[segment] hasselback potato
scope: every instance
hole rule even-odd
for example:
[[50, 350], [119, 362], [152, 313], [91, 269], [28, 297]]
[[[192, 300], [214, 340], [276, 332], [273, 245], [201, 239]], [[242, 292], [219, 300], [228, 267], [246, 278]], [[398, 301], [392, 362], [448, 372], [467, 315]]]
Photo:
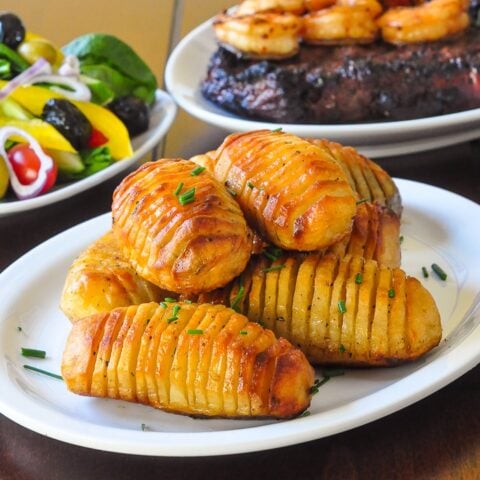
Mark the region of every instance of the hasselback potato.
[[263, 417], [286, 418], [298, 415], [309, 406], [314, 373], [303, 353], [284, 339], [276, 339], [273, 333], [232, 310], [220, 305], [200, 305], [188, 303], [168, 303], [158, 304], [153, 302], [136, 306], [118, 308], [109, 313], [97, 314], [75, 322], [67, 341], [62, 361], [62, 375], [68, 388], [76, 394], [121, 399], [145, 404], [168, 411], [196, 416], [221, 417]]
[[139, 276], [123, 255], [112, 232], [110, 231], [94, 242], [74, 260], [68, 271], [61, 297], [60, 306], [62, 310], [71, 321], [100, 312], [107, 312], [117, 307], [126, 306], [160, 300], [169, 294], [150, 282]]
[[252, 234], [238, 205], [225, 188], [206, 171], [200, 171], [195, 163], [185, 160], [162, 159], [155, 162], [147, 163], [126, 177], [115, 190], [112, 205], [113, 231], [124, 255], [140, 275], [163, 289], [178, 292], [193, 293], [211, 290], [222, 286], [243, 271], [249, 259], [252, 247]]
[[327, 247], [345, 237], [350, 231], [356, 208], [356, 197], [343, 170], [330, 154], [313, 144], [298, 137], [279, 131], [262, 130], [245, 133], [239, 133], [228, 136], [205, 165], [220, 182], [224, 183], [235, 195], [250, 225], [268, 241], [282, 248], [291, 250], [310, 251]]
[[384, 366], [414, 360], [437, 345], [441, 337], [441, 325], [439, 313], [433, 298], [417, 279], [408, 276], [400, 269], [381, 266], [375, 261], [349, 255], [341, 258], [332, 253], [324, 254], [315, 253], [306, 255], [288, 254], [273, 261], [263, 256], [255, 257], [244, 274], [227, 288], [218, 291], [200, 295], [198, 301], [230, 304], [253, 321], [257, 321], [299, 347], [313, 364], [333, 364], [359, 366]]

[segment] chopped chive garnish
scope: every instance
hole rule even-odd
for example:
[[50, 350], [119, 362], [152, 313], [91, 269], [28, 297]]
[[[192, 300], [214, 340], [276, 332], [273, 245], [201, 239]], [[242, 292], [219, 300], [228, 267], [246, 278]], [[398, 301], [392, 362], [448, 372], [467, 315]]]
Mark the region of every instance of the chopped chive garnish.
[[254, 184], [250, 181], [248, 181], [247, 184], [248, 188], [252, 189], [254, 188]]
[[169, 297], [165, 297], [164, 300], [164, 302], [170, 303], [174, 303], [178, 301], [174, 298]]
[[174, 195], [177, 196], [179, 195], [184, 185], [183, 182], [180, 182], [174, 192]]
[[356, 205], [358, 205], [368, 202], [368, 199], [364, 198], [359, 200], [356, 202]]
[[186, 333], [191, 334], [203, 334], [203, 330], [199, 329], [190, 329], [186, 331], [188, 332]]
[[399, 242], [402, 243], [403, 243], [404, 239], [404, 236], [403, 235], [399, 237]]
[[438, 264], [434, 263], [431, 266], [432, 269], [440, 279], [444, 281], [447, 279], [447, 275], [444, 271]]
[[264, 249], [263, 250], [263, 254], [269, 259], [273, 261], [275, 261], [279, 259], [283, 254], [283, 250], [281, 248], [275, 247], [268, 247]]
[[184, 193], [178, 197], [179, 201], [181, 205], [186, 205], [194, 201], [195, 199], [195, 187], [192, 187], [192, 188], [188, 190]]
[[345, 301], [343, 300], [339, 300], [338, 303], [338, 308], [339, 312], [343, 314], [346, 313], [347, 309], [346, 308]]
[[389, 289], [388, 293], [388, 297], [390, 298], [394, 298], [395, 296], [395, 291], [392, 287], [391, 289]]
[[314, 383], [310, 389], [311, 394], [313, 395], [317, 393], [318, 393], [320, 387], [326, 383], [332, 378], [338, 376], [344, 375], [344, 370], [336, 369], [331, 369], [329, 370], [324, 370], [322, 374], [323, 378], [321, 379], [315, 379]]
[[23, 330], [21, 326], [17, 326], [17, 331], [21, 332]]
[[205, 169], [205, 168], [206, 167], [198, 166], [191, 171], [191, 176], [197, 176], [202, 173]]
[[46, 356], [46, 352], [42, 350], [33, 349], [27, 348], [23, 348], [22, 346], [21, 351], [22, 356], [29, 357], [40, 358], [44, 359]]
[[429, 274], [426, 267], [424, 266], [422, 266], [422, 270], [423, 276], [424, 278], [428, 278], [429, 276]]
[[247, 335], [248, 332], [246, 330], [242, 330], [238, 333], [240, 333], [240, 335]]
[[278, 127], [280, 128], [273, 129], [272, 132], [281, 132], [283, 128], [284, 127]]
[[330, 378], [344, 375], [345, 373], [345, 371], [341, 369], [327, 369], [323, 371], [323, 376], [326, 378]]
[[299, 417], [307, 417], [311, 415], [310, 411], [307, 410], [303, 412]]
[[363, 280], [363, 275], [361, 273], [357, 273], [355, 277], [355, 283], [359, 285], [360, 284], [362, 284]]
[[54, 373], [49, 372], [45, 370], [40, 369], [33, 366], [27, 365], [23, 365], [23, 366], [25, 369], [33, 371], [39, 373], [61, 380], [63, 380], [63, 377]]
[[239, 311], [239, 304], [241, 301], [243, 297], [244, 293], [245, 290], [243, 285], [241, 285], [236, 295], [230, 305], [230, 307], [238, 313]]
[[285, 264], [280, 264], [282, 265], [276, 265], [266, 268], [262, 269], [262, 272], [268, 273], [268, 272], [280, 270], [284, 268], [285, 266]]
[[161, 307], [166, 309], [167, 307], [167, 306], [166, 302], [160, 302], [160, 304], [159, 304]]
[[192, 304], [193, 303], [192, 300], [189, 300], [187, 299], [182, 301], [187, 304]]
[[147, 429], [146, 424], [144, 423], [141, 424], [141, 429], [142, 431], [146, 431]]
[[178, 320], [178, 313], [181, 307], [179, 305], [175, 305], [172, 310], [172, 317], [171, 317], [167, 319], [167, 323], [169, 324]]
[[236, 196], [237, 194], [234, 190], [228, 187], [227, 186], [227, 190], [232, 196]]
[[339, 348], [339, 352], [341, 353], [345, 353], [346, 349], [344, 345], [342, 344], [340, 344]]

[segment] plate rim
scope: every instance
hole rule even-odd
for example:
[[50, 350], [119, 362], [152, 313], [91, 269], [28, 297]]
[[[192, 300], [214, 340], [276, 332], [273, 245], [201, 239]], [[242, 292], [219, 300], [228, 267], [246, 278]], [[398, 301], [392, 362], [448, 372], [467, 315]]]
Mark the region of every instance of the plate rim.
[[[157, 105], [156, 106], [164, 111], [157, 125], [154, 126], [152, 131], [148, 137], [138, 148], [134, 150], [132, 156], [117, 161], [110, 166], [86, 178], [76, 181], [37, 197], [24, 200], [16, 200], [5, 202], [0, 202], [0, 218], [11, 214], [25, 212], [56, 203], [83, 192], [109, 179], [133, 165], [157, 145], [162, 140], [169, 130], [175, 118], [177, 111], [177, 106], [171, 95], [167, 92], [161, 89], [156, 89], [155, 96]], [[134, 137], [131, 142], [136, 142]]]
[[[5, 395], [0, 396], [0, 413], [29, 429], [64, 442], [105, 451], [143, 455], [182, 457], [210, 456], [260, 451], [312, 441], [361, 426], [400, 410], [435, 392], [471, 369], [480, 361], [480, 350], [473, 348], [480, 340], [480, 322], [478, 322], [468, 335], [429, 363], [420, 362], [419, 368], [377, 391], [311, 416], [272, 424], [210, 432], [145, 432], [88, 423], [84, 420], [75, 418], [58, 411], [53, 416], [59, 420], [56, 424], [45, 424], [45, 419], [53, 413], [51, 409], [34, 402], [22, 392], [12, 394], [18, 401], [11, 404], [4, 398], [9, 398], [8, 389], [4, 389]], [[31, 267], [33, 258], [42, 255], [56, 244], [63, 242], [66, 236], [78, 235], [80, 231], [93, 232], [94, 228], [108, 228], [111, 218], [110, 213], [105, 213], [67, 229], [39, 245], [20, 257], [0, 274], [0, 284], [19, 273], [21, 269]], [[465, 202], [480, 213], [480, 205], [458, 194], [430, 185], [410, 180], [395, 179], [401, 193], [405, 187], [436, 190]], [[422, 388], [418, 387], [418, 380], [439, 364], [442, 366], [442, 375], [429, 380]], [[0, 384], [10, 381], [6, 369], [6, 362], [2, 361], [0, 368]], [[29, 409], [21, 409], [23, 403], [30, 405], [35, 404], [35, 412], [29, 413]], [[394, 399], [386, 402], [381, 398], [393, 392]], [[352, 413], [358, 408], [363, 409], [362, 415]], [[295, 424], [294, 435], [288, 429]], [[72, 426], [82, 427], [72, 431]]]
[[[364, 150], [369, 149], [376, 157], [398, 155], [401, 148], [406, 148], [413, 139], [416, 144], [410, 148], [416, 151], [431, 149], [431, 143], [437, 140], [446, 146], [445, 130], [454, 130], [450, 144], [477, 138], [480, 130], [480, 108], [438, 116], [391, 122], [379, 122], [355, 124], [307, 124], [275, 123], [244, 118], [227, 111], [202, 98], [201, 103], [184, 94], [186, 82], [178, 72], [181, 59], [192, 49], [191, 45], [198, 41], [212, 42], [214, 35], [211, 26], [214, 18], [210, 18], [188, 33], [175, 47], [167, 60], [165, 71], [165, 86], [178, 105], [193, 116], [210, 124], [229, 131], [245, 131], [264, 128], [271, 129], [281, 127], [290, 133], [302, 136], [324, 137], [339, 141], [342, 134], [348, 139], [343, 142]], [[419, 131], [428, 128], [430, 134], [425, 136], [424, 145], [419, 140]], [[382, 139], [382, 142], [364, 143], [369, 135], [373, 135], [375, 140]], [[199, 85], [202, 77], [197, 77], [196, 82], [195, 93], [200, 96]], [[393, 150], [388, 148], [388, 143], [396, 143], [400, 145]], [[469, 124], [473, 124], [470, 132], [465, 132], [464, 127]], [[207, 52], [209, 57], [213, 52], [210, 48]], [[191, 91], [189, 79], [187, 90]], [[387, 137], [395, 136], [393, 140]]]

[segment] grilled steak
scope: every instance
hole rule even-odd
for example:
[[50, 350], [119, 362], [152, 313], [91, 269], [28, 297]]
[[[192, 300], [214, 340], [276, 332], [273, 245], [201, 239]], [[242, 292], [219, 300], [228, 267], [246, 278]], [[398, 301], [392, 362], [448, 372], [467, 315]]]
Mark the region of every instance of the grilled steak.
[[440, 42], [408, 45], [397, 47], [380, 42], [364, 46], [303, 46], [295, 57], [284, 60], [263, 60], [243, 59], [221, 47], [214, 53], [209, 63], [207, 75], [200, 87], [205, 98], [230, 111], [249, 118], [282, 123], [348, 123], [369, 121], [400, 120], [434, 116], [480, 107], [480, 29], [472, 28], [460, 37]]

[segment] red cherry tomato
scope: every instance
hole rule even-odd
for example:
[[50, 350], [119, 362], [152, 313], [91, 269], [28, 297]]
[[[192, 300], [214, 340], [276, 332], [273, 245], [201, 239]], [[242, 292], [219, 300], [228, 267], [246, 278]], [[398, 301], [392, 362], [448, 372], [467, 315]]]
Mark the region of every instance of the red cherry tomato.
[[95, 148], [105, 144], [108, 142], [108, 138], [101, 132], [95, 129], [92, 129], [92, 132], [89, 140], [88, 145], [91, 148]]
[[[29, 185], [34, 182], [38, 175], [41, 163], [35, 152], [26, 144], [17, 144], [8, 151], [8, 158], [20, 183], [24, 185]], [[57, 176], [57, 167], [55, 163], [54, 166], [47, 174], [47, 179], [40, 193], [44, 193], [50, 189], [55, 184]]]

